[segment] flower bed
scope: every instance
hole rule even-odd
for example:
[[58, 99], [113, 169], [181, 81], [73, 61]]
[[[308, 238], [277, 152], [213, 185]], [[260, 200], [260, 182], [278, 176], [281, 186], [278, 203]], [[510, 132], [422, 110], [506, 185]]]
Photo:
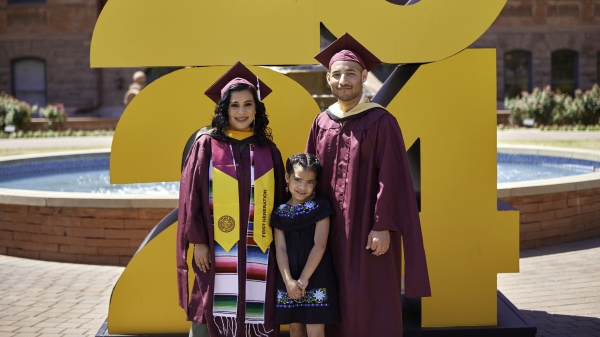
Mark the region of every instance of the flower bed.
[[577, 125], [575, 128], [591, 126], [595, 126], [599, 123], [600, 117], [600, 86], [594, 85], [592, 89], [585, 92], [576, 89], [574, 97], [560, 92], [555, 92], [548, 86], [542, 90], [535, 88], [532, 93], [523, 92], [518, 96], [514, 98], [506, 98], [504, 103], [505, 107], [511, 111], [509, 121], [511, 125], [522, 125], [525, 120], [532, 119], [535, 125], [546, 126], [550, 125], [553, 127]]
[[114, 130], [73, 130], [67, 129], [69, 130], [60, 130], [56, 131], [52, 130], [41, 131], [41, 130], [32, 131], [30, 130], [25, 132], [19, 131], [12, 133], [8, 133], [0, 132], [0, 139], [7, 138], [38, 138], [61, 137], [73, 137], [96, 136], [94, 137], [103, 136], [114, 136]]

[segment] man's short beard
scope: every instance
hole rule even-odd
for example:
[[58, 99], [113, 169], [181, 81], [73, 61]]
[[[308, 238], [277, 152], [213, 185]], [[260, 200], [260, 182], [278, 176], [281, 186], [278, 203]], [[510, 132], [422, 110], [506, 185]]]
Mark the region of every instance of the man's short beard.
[[[346, 95], [339, 95], [339, 92], [332, 87], [331, 89], [333, 96], [342, 101], [350, 101], [358, 97], [362, 96], [363, 90], [362, 85], [357, 88], [353, 88], [351, 92]], [[358, 91], [355, 90], [358, 89]]]

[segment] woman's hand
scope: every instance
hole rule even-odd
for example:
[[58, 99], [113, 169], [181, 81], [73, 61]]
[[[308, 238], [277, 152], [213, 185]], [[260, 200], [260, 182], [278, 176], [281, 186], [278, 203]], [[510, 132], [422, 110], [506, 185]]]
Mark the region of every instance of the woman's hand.
[[297, 285], [301, 290], [301, 296], [305, 296], [305, 292], [309, 282], [309, 280], [305, 278], [302, 277], [296, 281]]
[[206, 273], [210, 268], [211, 260], [211, 256], [208, 244], [194, 244], [194, 260], [196, 264], [197, 264], [201, 271]]
[[298, 299], [302, 297], [302, 293], [303, 293], [302, 289], [298, 286], [297, 281], [293, 280], [290, 280], [285, 282], [288, 295], [293, 299]]

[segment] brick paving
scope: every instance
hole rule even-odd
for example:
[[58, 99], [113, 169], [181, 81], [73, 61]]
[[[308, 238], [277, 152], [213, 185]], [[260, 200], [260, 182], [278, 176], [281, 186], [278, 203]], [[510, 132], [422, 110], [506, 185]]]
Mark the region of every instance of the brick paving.
[[[0, 337], [57, 337], [94, 336], [107, 316], [108, 303], [112, 289], [123, 269], [119, 267], [86, 265], [40, 261], [0, 255]], [[520, 260], [521, 272], [517, 274], [502, 274], [498, 276], [498, 287], [538, 328], [538, 336], [600, 337], [600, 238], [590, 240], [522, 251]]]
[[600, 238], [554, 246], [521, 251], [520, 268], [520, 274], [498, 274], [498, 287], [538, 328], [538, 336], [564, 336], [575, 337], [600, 336]]
[[0, 255], [0, 337], [71, 337], [94, 336], [106, 318], [108, 310], [108, 303], [112, 289], [124, 267], [101, 266], [50, 262], [19, 258]]

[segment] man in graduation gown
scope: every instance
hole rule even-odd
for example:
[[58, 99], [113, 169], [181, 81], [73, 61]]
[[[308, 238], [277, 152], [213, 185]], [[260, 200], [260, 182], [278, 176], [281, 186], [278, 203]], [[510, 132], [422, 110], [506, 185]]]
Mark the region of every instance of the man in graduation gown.
[[363, 337], [402, 336], [401, 288], [402, 237], [405, 251], [405, 296], [410, 297], [425, 297], [431, 295], [426, 261], [418, 211], [403, 138], [397, 121], [385, 108], [368, 100], [362, 87], [369, 70], [381, 63], [378, 59], [349, 35], [345, 34], [314, 58], [328, 68], [327, 79], [333, 94], [339, 101], [316, 117], [309, 134], [306, 151], [316, 155], [324, 165], [317, 192], [329, 199], [334, 209], [331, 224], [331, 241], [333, 258], [339, 285], [341, 324], [332, 328], [327, 335], [342, 337], [358, 336]]

